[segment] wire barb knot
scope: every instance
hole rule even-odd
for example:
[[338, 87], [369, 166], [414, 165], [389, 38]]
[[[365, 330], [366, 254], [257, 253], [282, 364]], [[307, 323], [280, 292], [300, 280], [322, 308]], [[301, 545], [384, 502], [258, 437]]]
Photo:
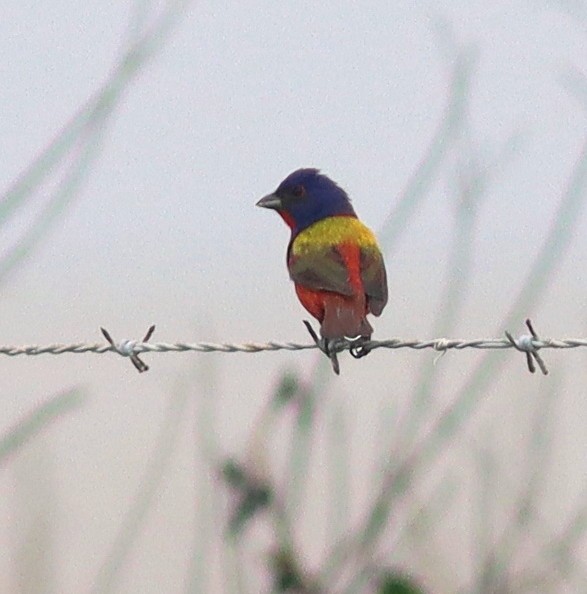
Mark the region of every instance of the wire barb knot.
[[[129, 357], [134, 366], [140, 374], [149, 370], [149, 366], [142, 361], [139, 357], [137, 350], [138, 341], [129, 339], [124, 339], [117, 344], [113, 339], [107, 330], [101, 327], [100, 330], [115, 352], [124, 357]], [[155, 325], [150, 326], [141, 343], [146, 343], [151, 337], [155, 329]]]
[[505, 331], [506, 338], [515, 349], [521, 352], [525, 353], [528, 367], [530, 373], [535, 373], [536, 369], [534, 362], [537, 363], [543, 375], [548, 375], [548, 371], [545, 364], [538, 351], [541, 347], [539, 344], [540, 340], [533, 327], [531, 320], [527, 318], [526, 324], [531, 334], [525, 334], [515, 339], [508, 331]]
[[347, 341], [333, 340], [329, 340], [323, 337], [319, 337], [308, 320], [302, 320], [305, 326], [315, 343], [318, 349], [320, 349], [330, 360], [333, 370], [336, 375], [340, 375], [340, 367], [337, 356], [340, 351], [344, 349]]
[[533, 342], [533, 338], [530, 334], [526, 334], [521, 336], [516, 339], [516, 345], [517, 349], [526, 352], [532, 353], [536, 351], [536, 347]]
[[127, 339], [122, 341], [117, 345], [115, 347], [117, 351], [121, 356], [125, 356], [130, 357], [135, 354], [134, 350], [136, 346], [137, 342], [136, 340], [129, 340]]
[[440, 338], [435, 340], [433, 344], [433, 349], [438, 352], [438, 355], [434, 358], [433, 363], [434, 367], [439, 362], [441, 358], [445, 356], [447, 352], [450, 347], [450, 341], [444, 338]]
[[434, 350], [439, 351], [442, 355], [446, 353], [446, 352], [450, 347], [450, 342], [449, 340], [444, 338], [439, 338], [441, 339], [436, 339], [433, 344], [433, 346]]

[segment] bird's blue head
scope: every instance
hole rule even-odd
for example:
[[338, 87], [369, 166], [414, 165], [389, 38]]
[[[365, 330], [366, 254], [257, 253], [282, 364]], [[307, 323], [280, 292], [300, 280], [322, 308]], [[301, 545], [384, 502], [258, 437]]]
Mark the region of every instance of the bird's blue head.
[[321, 174], [318, 169], [309, 168], [296, 170], [283, 180], [275, 192], [266, 196], [257, 202], [257, 206], [273, 209], [277, 211], [292, 230], [292, 234], [295, 235], [312, 224], [325, 218], [333, 216], [347, 216], [356, 217], [355, 213], [349, 198], [345, 191], [325, 175]]

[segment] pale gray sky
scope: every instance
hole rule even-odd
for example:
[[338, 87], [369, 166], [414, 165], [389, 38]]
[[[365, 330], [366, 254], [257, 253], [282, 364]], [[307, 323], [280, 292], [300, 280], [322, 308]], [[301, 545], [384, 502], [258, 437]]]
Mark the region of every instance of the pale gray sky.
[[[512, 137], [519, 140], [483, 198], [473, 246], [475, 275], [455, 334], [469, 337], [494, 335], [548, 229], [584, 139], [587, 97], [583, 105], [559, 82], [570, 67], [587, 73], [587, 20], [572, 19], [553, 2], [447, 0], [439, 2], [251, 2], [194, 2], [159, 54], [131, 84], [107, 130], [103, 151], [80, 195], [43, 243], [3, 287], [1, 343], [99, 342], [99, 326], [106, 326], [116, 338], [139, 338], [151, 323], [158, 324], [154, 339], [165, 341], [308, 340], [301, 321], [306, 315], [296, 300], [283, 261], [289, 233], [279, 218], [253, 205], [295, 168], [318, 166], [348, 191], [361, 218], [377, 231], [422, 158], [446, 107], [455, 44], [469, 46], [477, 58], [470, 101], [470, 141], [476, 152], [453, 149], [418, 213], [387, 260], [391, 300], [382, 318], [375, 320], [376, 337], [429, 337], [442, 290], [452, 228], [456, 167], [471, 158], [491, 163]], [[88, 385], [91, 400], [82, 412], [61, 422], [47, 440], [57, 468], [59, 592], [80, 592], [92, 581], [140, 475], [176, 376], [210, 356], [190, 354], [145, 357], [153, 369], [140, 377], [126, 360], [95, 356], [2, 360], [2, 429], [63, 386]], [[0, 188], [7, 187], [105, 80], [121, 52], [133, 2], [57, 1], [7, 3], [0, 12]], [[314, 353], [217, 356], [219, 377], [218, 434], [225, 449], [240, 452], [279, 370], [288, 365], [310, 375]], [[401, 398], [427, 353], [392, 353], [385, 351], [356, 363], [345, 356], [332, 393], [357, 419], [355, 439], [371, 443], [381, 401]], [[574, 239], [555, 282], [537, 309], [527, 312], [549, 336], [585, 335], [587, 220], [582, 212]], [[121, 590], [148, 592], [151, 578], [178, 590], [187, 560], [173, 557], [177, 536], [155, 517], [149, 528], [160, 549], [145, 544], [132, 562]], [[175, 492], [161, 503], [173, 523], [191, 512], [181, 468], [191, 471], [189, 439], [184, 439], [181, 462], [174, 465]], [[458, 380], [475, 355], [447, 354], [440, 363]], [[561, 371], [585, 362], [583, 354], [548, 354], [549, 362]], [[525, 375], [522, 358], [510, 354], [513, 384], [540, 380]], [[14, 485], [8, 468], [0, 481], [0, 501], [9, 501]], [[584, 436], [570, 427], [569, 455], [585, 447]], [[10, 575], [12, 563], [6, 554], [0, 556], [0, 576]], [[1, 504], [0, 525], [7, 525], [12, 507]], [[439, 398], [450, 398], [450, 382], [439, 388]], [[150, 560], [170, 557], [155, 570]]]

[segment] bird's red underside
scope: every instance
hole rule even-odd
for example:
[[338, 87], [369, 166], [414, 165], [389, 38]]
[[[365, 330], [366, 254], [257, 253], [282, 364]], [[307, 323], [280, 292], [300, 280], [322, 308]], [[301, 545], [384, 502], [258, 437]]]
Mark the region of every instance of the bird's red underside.
[[295, 285], [296, 292], [301, 303], [309, 313], [322, 323], [323, 334], [329, 338], [359, 335], [364, 332], [366, 322], [367, 304], [361, 277], [360, 264], [360, 250], [359, 246], [348, 243], [337, 246], [337, 250], [342, 257], [348, 272], [349, 284], [353, 291], [353, 295], [344, 295], [330, 291], [310, 289], [297, 283]]

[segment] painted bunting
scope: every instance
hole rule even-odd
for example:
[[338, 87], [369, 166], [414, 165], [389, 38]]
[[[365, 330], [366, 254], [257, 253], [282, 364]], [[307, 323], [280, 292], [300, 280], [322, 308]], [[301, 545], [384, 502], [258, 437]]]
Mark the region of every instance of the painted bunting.
[[309, 323], [305, 323], [318, 345], [331, 359], [335, 373], [339, 373], [335, 343], [348, 339], [356, 339], [350, 353], [357, 358], [369, 353], [364, 343], [370, 340], [373, 331], [366, 314], [380, 315], [386, 304], [388, 296], [385, 265], [374, 234], [358, 218], [346, 192], [319, 170], [309, 168], [297, 170], [284, 179], [275, 191], [257, 202], [257, 206], [276, 210], [291, 230], [291, 237], [287, 250], [287, 266], [298, 297], [305, 309], [320, 322], [321, 340], [317, 338]]

